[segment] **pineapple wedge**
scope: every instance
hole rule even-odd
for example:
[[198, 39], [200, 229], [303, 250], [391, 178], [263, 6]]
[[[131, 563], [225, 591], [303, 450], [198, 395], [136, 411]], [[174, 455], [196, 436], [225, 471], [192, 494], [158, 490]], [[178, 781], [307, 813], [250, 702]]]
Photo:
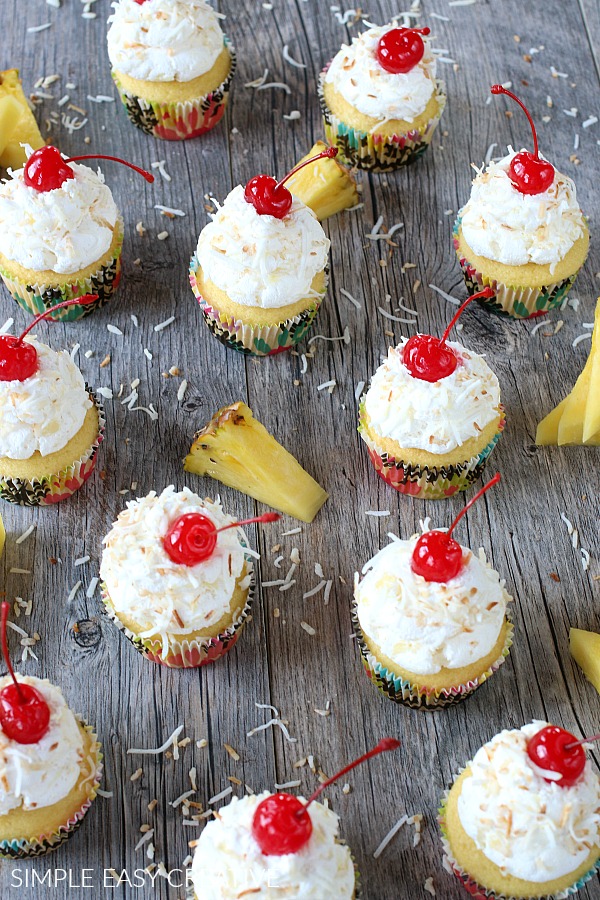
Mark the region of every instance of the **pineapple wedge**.
[[[0, 135], [0, 168], [19, 168], [25, 163], [27, 158], [21, 143], [29, 144], [35, 150], [41, 148], [45, 143], [41, 135], [35, 119], [24, 94], [17, 68], [0, 72], [0, 102], [6, 99], [11, 101], [8, 105], [4, 104], [2, 115]], [[20, 115], [16, 118], [14, 103], [18, 104]]]
[[592, 338], [592, 344], [588, 361], [591, 365], [590, 384], [584, 415], [583, 432], [583, 442], [587, 444], [600, 430], [600, 298], [596, 305]]
[[184, 461], [184, 470], [203, 476], [208, 475], [256, 499], [305, 522], [310, 523], [329, 496], [318, 484], [254, 417], [249, 407], [240, 400], [218, 411], [206, 426], [197, 433], [189, 454]]
[[[334, 158], [323, 158], [302, 169], [286, 182], [286, 187], [312, 210], [321, 221], [359, 203], [359, 196], [356, 184], [349, 171]], [[300, 160], [298, 164], [326, 150], [328, 145], [321, 141], [317, 141], [307, 155]]]
[[591, 682], [600, 694], [600, 634], [579, 629], [571, 628], [569, 637], [570, 641], [570, 652], [575, 661], [578, 663], [587, 679]]

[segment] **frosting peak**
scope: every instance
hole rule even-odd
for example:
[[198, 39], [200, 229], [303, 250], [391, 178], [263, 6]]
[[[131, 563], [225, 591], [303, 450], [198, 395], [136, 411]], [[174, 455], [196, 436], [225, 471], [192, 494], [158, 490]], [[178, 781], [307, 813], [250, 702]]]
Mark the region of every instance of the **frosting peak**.
[[314, 277], [325, 268], [330, 243], [315, 215], [302, 201], [294, 197], [290, 212], [282, 219], [259, 214], [253, 205], [245, 200], [243, 186], [238, 185], [230, 193], [198, 237], [197, 258], [205, 277], [226, 293], [230, 299], [241, 305], [275, 309], [314, 295], [311, 286]]
[[545, 192], [531, 195], [521, 193], [512, 183], [507, 170], [517, 153], [509, 147], [509, 154], [497, 162], [492, 162], [474, 178], [470, 199], [461, 212], [463, 237], [475, 254], [504, 264], [517, 266], [532, 263], [553, 267], [564, 258], [575, 242], [585, 231], [584, 217], [577, 201], [576, 189], [572, 180], [555, 169], [553, 182]]

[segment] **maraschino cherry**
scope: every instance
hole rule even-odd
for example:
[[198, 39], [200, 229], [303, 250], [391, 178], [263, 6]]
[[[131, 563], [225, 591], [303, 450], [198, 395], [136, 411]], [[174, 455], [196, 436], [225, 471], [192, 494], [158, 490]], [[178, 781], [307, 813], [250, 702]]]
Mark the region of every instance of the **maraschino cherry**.
[[53, 312], [58, 309], [74, 305], [84, 305], [98, 299], [98, 294], [89, 294], [56, 304], [35, 317], [28, 326], [18, 338], [11, 335], [0, 335], [0, 381], [23, 381], [35, 374], [38, 367], [38, 354], [33, 344], [24, 342], [24, 337], [41, 321]]
[[249, 180], [245, 187], [244, 196], [246, 201], [253, 205], [259, 215], [270, 215], [281, 220], [288, 213], [292, 205], [292, 195], [288, 189], [284, 187], [285, 182], [303, 167], [322, 158], [334, 158], [338, 152], [338, 148], [330, 147], [324, 151], [295, 166], [285, 177], [278, 182], [274, 177], [263, 174], [258, 175]]
[[151, 184], [154, 180], [154, 176], [150, 173], [133, 164], [114, 156], [100, 155], [85, 155], [64, 159], [56, 147], [48, 145], [33, 152], [25, 165], [23, 179], [25, 184], [39, 192], [46, 192], [60, 188], [66, 180], [74, 178], [74, 171], [67, 163], [90, 159], [103, 159], [118, 162], [132, 169], [140, 174]]
[[540, 158], [537, 135], [533, 120], [528, 110], [522, 102], [516, 95], [499, 84], [491, 86], [491, 94], [505, 94], [515, 101], [524, 111], [529, 121], [533, 133], [534, 149], [533, 154], [528, 151], [522, 151], [514, 156], [509, 167], [509, 176], [516, 189], [523, 194], [534, 195], [542, 193], [550, 187], [554, 179], [554, 167], [547, 161]]
[[546, 781], [556, 783], [562, 787], [570, 787], [577, 783], [585, 769], [586, 757], [582, 744], [600, 740], [600, 734], [578, 741], [573, 734], [557, 726], [550, 725], [543, 728], [527, 741], [527, 752], [530, 759], [538, 768], [559, 774], [561, 778], [547, 778]]
[[6, 633], [10, 604], [4, 600], [1, 606], [1, 637], [2, 653], [13, 682], [0, 690], [0, 726], [7, 737], [19, 744], [31, 744], [39, 742], [49, 729], [50, 710], [41, 693], [29, 684], [17, 682], [9, 656]]
[[427, 27], [418, 29], [414, 28], [400, 27], [385, 32], [377, 43], [376, 56], [381, 66], [388, 72], [394, 74], [403, 74], [412, 70], [420, 61], [424, 54], [424, 44], [421, 35], [429, 35], [431, 30]]
[[500, 481], [500, 473], [497, 473], [465, 506], [453, 521], [448, 531], [432, 530], [421, 535], [417, 541], [411, 558], [411, 568], [414, 573], [423, 577], [427, 582], [446, 583], [458, 575], [462, 567], [462, 549], [459, 543], [451, 537], [454, 528], [470, 507], [489, 489]]
[[468, 304], [473, 300], [480, 298], [489, 298], [494, 296], [494, 292], [489, 286], [485, 289], [470, 296], [460, 307], [448, 325], [441, 339], [435, 337], [431, 335], [417, 334], [410, 338], [404, 346], [403, 351], [403, 362], [413, 377], [433, 383], [450, 375], [455, 371], [458, 362], [456, 354], [446, 343], [449, 334], [454, 325]]
[[286, 793], [277, 793], [266, 798], [257, 806], [252, 823], [252, 834], [264, 855], [277, 856], [299, 852], [308, 842], [312, 833], [312, 822], [307, 809], [325, 788], [349, 771], [370, 758], [383, 752], [397, 749], [401, 745], [398, 740], [390, 738], [380, 740], [377, 746], [344, 768], [338, 773], [321, 784], [305, 804], [296, 797]]
[[186, 513], [177, 518], [170, 527], [163, 540], [163, 545], [167, 554], [174, 563], [190, 566], [194, 566], [208, 559], [214, 551], [217, 541], [217, 535], [225, 530], [257, 522], [262, 523], [274, 522], [282, 518], [279, 513], [269, 512], [260, 516], [233, 523], [217, 529], [209, 518], [199, 513]]

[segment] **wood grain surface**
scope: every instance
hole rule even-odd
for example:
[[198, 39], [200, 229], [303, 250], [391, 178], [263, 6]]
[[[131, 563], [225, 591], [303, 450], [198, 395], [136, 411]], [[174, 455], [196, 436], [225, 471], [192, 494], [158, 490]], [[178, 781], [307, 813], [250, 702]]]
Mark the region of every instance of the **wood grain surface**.
[[[32, 601], [32, 613], [16, 623], [41, 638], [20, 671], [46, 677], [61, 686], [70, 705], [95, 725], [104, 749], [106, 798], [98, 797], [79, 832], [50, 858], [0, 865], [0, 896], [166, 898], [185, 895], [160, 876], [143, 888], [103, 886], [103, 870], [132, 871], [150, 865], [146, 844], [135, 851], [144, 823], [153, 827], [154, 863], [179, 869], [201, 828], [182, 826], [182, 811], [169, 803], [190, 787], [189, 769], [198, 768], [197, 802], [204, 804], [235, 779], [257, 791], [298, 778], [305, 796], [318, 782], [309, 765], [294, 769], [294, 762], [310, 754], [328, 776], [388, 734], [401, 738], [402, 750], [351, 773], [349, 794], [337, 785], [327, 791], [362, 875], [364, 900], [409, 900], [428, 896], [423, 886], [431, 875], [437, 897], [452, 900], [467, 896], [444, 868], [435, 816], [441, 796], [460, 766], [499, 730], [542, 717], [583, 735], [600, 731], [600, 698], [568, 655], [569, 626], [599, 630], [598, 449], [535, 448], [535, 424], [571, 389], [589, 351], [589, 341], [571, 345], [593, 316], [600, 275], [598, 167], [600, 124], [581, 125], [599, 110], [600, 13], [597, 0], [479, 0], [473, 3], [424, 0], [412, 21], [431, 26], [444, 59], [438, 66], [447, 83], [448, 105], [431, 148], [419, 163], [395, 174], [360, 178], [364, 206], [325, 223], [331, 242], [331, 284], [313, 333], [338, 338], [348, 326], [351, 342], [305, 341], [299, 351], [313, 353], [304, 375], [299, 354], [254, 360], [225, 349], [205, 329], [188, 283], [187, 266], [206, 216], [207, 194], [222, 199], [233, 186], [262, 171], [281, 175], [323, 134], [315, 91], [319, 70], [362, 26], [320, 0], [223, 0], [224, 27], [237, 48], [239, 65], [226, 118], [213, 132], [191, 142], [159, 142], [130, 125], [112, 87], [105, 45], [108, 0], [93, 4], [97, 19], [83, 19], [79, 0], [62, 0], [62, 8], [0, 0], [3, 28], [0, 69], [18, 65], [28, 94], [41, 76], [60, 74], [35, 112], [42, 127], [52, 111], [80, 115], [56, 102], [63, 96], [86, 111], [87, 124], [70, 135], [64, 124], [51, 128], [50, 137], [68, 154], [98, 151], [124, 157], [146, 167], [162, 159], [171, 181], [159, 176], [152, 187], [121, 166], [102, 165], [125, 220], [124, 279], [113, 303], [80, 324], [39, 325], [38, 336], [56, 348], [79, 346], [76, 359], [90, 385], [111, 387], [116, 399], [106, 401], [107, 429], [96, 475], [69, 501], [48, 509], [1, 508], [9, 536], [0, 569], [5, 595]], [[418, 311], [418, 330], [440, 334], [454, 309], [429, 284], [462, 298], [466, 295], [450, 238], [456, 211], [468, 198], [473, 162], [480, 164], [490, 145], [532, 146], [526, 119], [502, 98], [489, 99], [489, 85], [510, 80], [538, 122], [541, 150], [560, 170], [573, 177], [592, 232], [591, 253], [572, 293], [581, 303], [553, 313], [533, 335], [533, 323], [502, 320], [475, 307], [464, 316], [460, 342], [485, 355], [500, 379], [509, 424], [488, 471], [501, 470], [504, 481], [469, 513], [456, 535], [464, 544], [484, 548], [514, 596], [515, 643], [503, 669], [464, 704], [450, 710], [423, 715], [384, 700], [365, 678], [351, 633], [350, 609], [353, 574], [387, 541], [387, 531], [410, 536], [425, 516], [444, 527], [466, 502], [463, 495], [429, 505], [395, 493], [377, 478], [357, 433], [356, 385], [369, 380], [387, 347], [416, 329], [384, 318], [377, 308], [394, 309], [399, 298]], [[184, 483], [204, 496], [220, 493], [226, 510], [243, 518], [263, 509], [241, 494], [183, 472], [182, 463], [194, 433], [219, 406], [244, 398], [262, 422], [328, 490], [331, 497], [312, 525], [282, 537], [300, 524], [291, 519], [249, 531], [261, 556], [253, 621], [228, 657], [201, 670], [171, 671], [144, 661], [104, 617], [98, 591], [88, 600], [85, 589], [98, 573], [102, 539], [128, 498]], [[128, 747], [159, 747], [179, 724], [189, 742], [178, 758], [127, 755]], [[424, 815], [421, 842], [413, 848], [414, 827], [405, 825], [377, 860], [372, 854], [393, 824], [405, 813]], [[371, 0], [363, 14], [381, 25], [403, 9], [391, 0]], [[292, 744], [277, 727], [246, 735], [272, 715], [255, 704], [273, 704], [288, 723]], [[385, 229], [403, 221], [392, 247], [364, 238], [380, 215]], [[301, 556], [292, 590], [259, 585], [285, 575], [293, 546]], [[140, 405], [155, 404], [159, 421], [120, 403], [138, 377]], [[27, 887], [25, 878], [68, 870], [72, 883]], [[13, 316], [17, 330], [27, 319], [2, 288], [0, 320]], [[305, 601], [302, 594], [318, 584], [315, 562], [333, 584], [327, 605], [322, 591]], [[560, 514], [572, 521], [592, 559], [588, 572]], [[244, 88], [265, 70], [291, 90]], [[183, 209], [186, 217], [165, 219], [154, 204]], [[600, 898], [598, 878], [581, 891], [582, 900]], [[90, 869], [93, 888], [77, 887], [83, 869]], [[293, 67], [282, 58], [283, 45], [305, 68]], [[332, 378], [337, 382], [333, 394], [316, 386]], [[19, 545], [15, 539], [33, 523], [36, 530]], [[110, 95], [116, 102], [94, 103], [87, 96]], [[185, 398], [176, 400], [183, 377], [189, 382]], [[360, 310], [347, 301], [342, 288], [360, 300]], [[390, 510], [387, 517], [366, 516], [366, 510]], [[160, 332], [153, 327], [171, 316], [176, 320]], [[36, 34], [26, 29], [47, 22], [52, 27]], [[238, 750], [239, 762], [227, 755], [225, 742]], [[16, 634], [10, 635], [14, 656], [21, 652]], [[297, 108], [299, 120], [283, 119]]]

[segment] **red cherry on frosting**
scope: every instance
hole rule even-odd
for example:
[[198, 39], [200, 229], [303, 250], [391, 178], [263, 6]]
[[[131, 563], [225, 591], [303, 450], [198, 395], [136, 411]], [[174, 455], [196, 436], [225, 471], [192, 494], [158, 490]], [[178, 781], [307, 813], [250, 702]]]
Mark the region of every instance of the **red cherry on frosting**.
[[[547, 770], [563, 775], [556, 783], [562, 787], [570, 787], [577, 783], [585, 768], [586, 758], [583, 746], [572, 734], [557, 726], [550, 725], [543, 728], [530, 738], [527, 743], [527, 753], [531, 761], [542, 770]], [[551, 782], [556, 780], [549, 778], [544, 780]]]
[[46, 192], [60, 188], [66, 180], [75, 178], [74, 171], [67, 163], [90, 159], [103, 159], [118, 162], [138, 172], [150, 183], [154, 182], [154, 176], [135, 165], [119, 158], [105, 155], [88, 155], [72, 157], [65, 160], [55, 146], [47, 145], [33, 152], [25, 163], [23, 179], [26, 185], [39, 192]]
[[528, 110], [519, 98], [514, 94], [497, 83], [491, 87], [491, 94], [504, 94], [510, 97], [523, 109], [529, 121], [533, 133], [534, 153], [523, 151], [515, 155], [511, 161], [509, 168], [509, 176], [514, 186], [521, 194], [536, 195], [544, 192], [553, 184], [555, 169], [549, 162], [540, 158], [537, 135], [533, 120]]
[[266, 798], [258, 804], [252, 822], [252, 833], [263, 854], [276, 856], [299, 852], [308, 842], [312, 833], [312, 822], [308, 813], [308, 807], [326, 787], [363, 762], [380, 753], [397, 749], [401, 745], [397, 739], [385, 738], [380, 741], [376, 747], [345, 767], [338, 773], [321, 784], [305, 804], [295, 797], [286, 793], [277, 793]]
[[48, 730], [50, 718], [50, 710], [41, 693], [29, 684], [17, 682], [8, 652], [6, 630], [10, 604], [4, 600], [1, 611], [1, 638], [3, 655], [13, 682], [0, 690], [0, 726], [7, 737], [19, 744], [31, 744], [39, 742]]
[[28, 332], [55, 310], [64, 307], [89, 303], [98, 299], [97, 293], [78, 297], [55, 305], [36, 316], [22, 334], [18, 338], [10, 335], [0, 335], [0, 381], [24, 381], [36, 373], [38, 366], [38, 356], [34, 345], [24, 342], [24, 338]]
[[463, 303], [448, 325], [441, 339], [437, 339], [433, 336], [417, 334], [410, 338], [404, 346], [403, 351], [403, 362], [413, 377], [433, 383], [451, 375], [456, 369], [458, 361], [455, 351], [446, 344], [450, 331], [466, 307], [473, 299], [494, 297], [494, 292], [489, 286], [482, 291], [474, 294]]
[[329, 147], [324, 151], [302, 162], [296, 166], [282, 179], [278, 183], [274, 177], [263, 174], [256, 176], [249, 180], [245, 187], [244, 194], [245, 200], [253, 205], [259, 215], [270, 215], [281, 220], [288, 213], [292, 205], [292, 195], [288, 189], [284, 187], [284, 183], [303, 167], [321, 158], [334, 158], [338, 152], [337, 148]]
[[167, 554], [174, 563], [190, 566], [194, 566], [210, 558], [216, 546], [217, 536], [221, 531], [255, 522], [267, 523], [276, 521], [281, 518], [280, 514], [272, 512], [238, 522], [234, 522], [221, 528], [217, 529], [211, 519], [204, 515], [195, 512], [181, 515], [172, 524], [163, 539], [163, 546]]
[[411, 560], [411, 570], [422, 577], [428, 582], [446, 583], [458, 575], [462, 567], [462, 549], [459, 543], [451, 537], [453, 529], [471, 506], [490, 488], [499, 482], [501, 476], [498, 472], [465, 506], [454, 520], [447, 532], [436, 530], [429, 531], [420, 536], [416, 543]]
[[376, 56], [381, 66], [388, 72], [394, 74], [406, 73], [412, 70], [420, 61], [424, 54], [424, 44], [421, 35], [427, 35], [431, 32], [429, 28], [416, 29], [403, 27], [398, 27], [385, 32], [377, 43]]

